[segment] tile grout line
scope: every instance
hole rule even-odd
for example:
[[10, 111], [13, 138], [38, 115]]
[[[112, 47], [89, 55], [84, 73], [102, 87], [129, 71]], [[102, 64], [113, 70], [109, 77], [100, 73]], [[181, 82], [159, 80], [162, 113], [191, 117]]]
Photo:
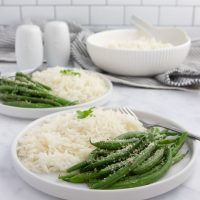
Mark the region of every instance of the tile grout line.
[[22, 7], [23, 6], [19, 6], [20, 12], [20, 20], [22, 23], [23, 20]]
[[88, 5], [88, 13], [89, 11], [88, 16], [89, 20], [88, 18], [88, 23], [91, 27], [92, 24], [90, 23], [92, 22], [91, 15], [92, 17], [91, 12], [91, 5]]
[[161, 11], [161, 6], [159, 4], [158, 9], [158, 14], [157, 25], [160, 26], [161, 20], [160, 21]]
[[54, 7], [54, 19], [57, 20], [57, 14], [56, 9], [56, 5], [52, 6]]
[[123, 24], [121, 25], [125, 25], [126, 23], [126, 6], [124, 4], [123, 9]]
[[194, 27], [195, 25], [195, 18], [196, 8], [197, 7], [193, 6], [192, 15], [192, 22], [191, 26]]

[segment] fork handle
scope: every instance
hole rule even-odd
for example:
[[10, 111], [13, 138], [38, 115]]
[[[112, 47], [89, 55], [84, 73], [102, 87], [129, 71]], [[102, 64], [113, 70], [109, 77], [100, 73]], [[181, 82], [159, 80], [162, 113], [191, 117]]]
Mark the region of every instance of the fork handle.
[[[161, 125], [157, 124], [155, 125], [147, 125], [145, 126], [146, 128], [155, 127], [155, 126], [168, 129], [172, 131], [174, 131], [180, 134], [183, 132], [184, 132], [184, 130], [180, 130], [180, 129], [173, 127], [169, 127], [165, 125]], [[187, 132], [189, 137], [196, 140], [200, 141], [200, 136], [195, 135], [191, 133]]]

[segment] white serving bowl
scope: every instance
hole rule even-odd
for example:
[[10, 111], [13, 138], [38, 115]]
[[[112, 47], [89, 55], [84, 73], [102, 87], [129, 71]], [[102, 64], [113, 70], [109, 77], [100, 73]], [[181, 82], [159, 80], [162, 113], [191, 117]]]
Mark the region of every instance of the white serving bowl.
[[159, 28], [160, 33], [158, 39], [165, 43], [171, 43], [174, 47], [163, 48], [151, 50], [144, 50], [122, 49], [115, 49], [107, 47], [108, 44], [113, 42], [120, 41], [125, 41], [134, 40], [141, 36], [137, 30], [133, 29], [128, 29], [105, 31], [94, 34], [88, 37], [87, 42], [87, 49], [91, 58], [95, 65], [104, 70], [112, 73], [121, 75], [140, 76], [145, 76], [154, 75], [165, 72], [168, 70], [178, 66], [183, 62], [189, 52], [190, 46], [191, 41], [187, 34], [182, 30], [177, 28]]

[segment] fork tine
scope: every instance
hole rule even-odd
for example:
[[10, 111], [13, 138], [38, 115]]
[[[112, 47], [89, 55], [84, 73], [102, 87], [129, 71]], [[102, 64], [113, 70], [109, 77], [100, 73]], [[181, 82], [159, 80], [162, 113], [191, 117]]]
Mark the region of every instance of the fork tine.
[[123, 107], [123, 110], [128, 114], [133, 116], [137, 119], [138, 119], [134, 112], [133, 108], [129, 107]]
[[129, 114], [125, 108], [126, 107], [120, 107], [119, 110], [122, 114]]

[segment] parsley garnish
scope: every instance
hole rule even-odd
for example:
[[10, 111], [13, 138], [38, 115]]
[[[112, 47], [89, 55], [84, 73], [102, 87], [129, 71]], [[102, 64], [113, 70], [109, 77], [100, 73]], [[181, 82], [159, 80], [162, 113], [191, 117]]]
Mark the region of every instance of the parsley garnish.
[[73, 70], [67, 69], [63, 69], [65, 70], [60, 70], [60, 73], [64, 75], [70, 75], [77, 76], [75, 75], [80, 76], [80, 73]]
[[79, 119], [83, 119], [89, 116], [92, 116], [93, 110], [95, 107], [92, 107], [87, 110], [81, 111], [80, 110], [76, 111], [77, 115], [78, 120]]

